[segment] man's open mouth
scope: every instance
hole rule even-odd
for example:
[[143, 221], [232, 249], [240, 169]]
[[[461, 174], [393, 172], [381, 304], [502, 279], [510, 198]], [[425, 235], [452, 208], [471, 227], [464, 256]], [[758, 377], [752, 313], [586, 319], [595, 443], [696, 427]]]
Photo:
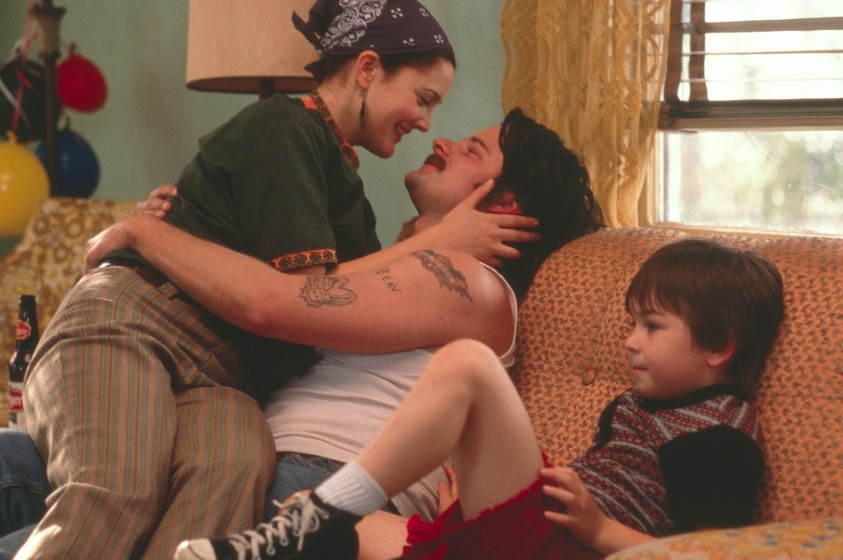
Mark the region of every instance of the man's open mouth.
[[432, 154], [426, 158], [423, 165], [429, 165], [434, 167], [440, 171], [443, 171], [445, 166], [445, 160], [440, 156], [436, 154]]

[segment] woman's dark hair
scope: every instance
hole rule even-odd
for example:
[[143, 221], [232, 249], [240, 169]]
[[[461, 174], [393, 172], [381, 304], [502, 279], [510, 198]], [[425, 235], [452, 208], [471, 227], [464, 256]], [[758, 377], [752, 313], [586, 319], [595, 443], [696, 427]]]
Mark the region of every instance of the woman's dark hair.
[[[455, 69], [457, 64], [453, 49], [447, 48], [436, 50], [391, 54], [379, 54], [381, 64], [387, 73], [392, 73], [404, 66], [417, 66], [426, 67], [433, 64], [438, 60], [443, 59], [451, 63]], [[343, 67], [347, 61], [357, 58], [352, 55], [330, 59], [320, 59], [312, 63], [309, 68], [318, 82], [320, 82]]]
[[657, 250], [644, 262], [632, 280], [626, 294], [625, 305], [628, 312], [658, 310], [670, 312], [682, 318], [688, 325], [695, 343], [702, 349], [721, 351], [733, 343], [736, 347], [725, 372], [739, 385], [743, 397], [748, 398], [752, 396], [776, 337], [784, 312], [782, 277], [775, 265], [761, 253], [727, 247], [709, 239], [693, 238], [672, 243]]
[[540, 266], [551, 253], [571, 241], [605, 227], [602, 211], [591, 190], [589, 173], [576, 154], [567, 148], [556, 133], [526, 116], [520, 109], [512, 109], [502, 123], [499, 141], [503, 154], [503, 170], [490, 197], [501, 190], [508, 190], [515, 195], [522, 208], [522, 214], [537, 218], [539, 222], [538, 232], [541, 236], [539, 242], [516, 244], [522, 255], [520, 259], [506, 262], [500, 270], [520, 299], [524, 296]]

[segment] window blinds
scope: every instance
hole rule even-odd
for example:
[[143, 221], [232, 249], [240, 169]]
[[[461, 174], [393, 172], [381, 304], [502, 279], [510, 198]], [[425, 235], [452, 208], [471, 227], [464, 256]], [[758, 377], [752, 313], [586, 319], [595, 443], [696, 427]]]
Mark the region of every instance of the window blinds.
[[843, 0], [671, 0], [667, 70], [659, 128], [666, 130], [777, 128], [843, 127]]

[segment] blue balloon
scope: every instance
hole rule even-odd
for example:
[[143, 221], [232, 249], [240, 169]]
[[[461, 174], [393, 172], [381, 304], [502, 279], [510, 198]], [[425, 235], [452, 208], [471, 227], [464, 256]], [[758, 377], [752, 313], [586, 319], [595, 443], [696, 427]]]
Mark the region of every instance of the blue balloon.
[[[100, 168], [98, 160], [90, 145], [82, 136], [67, 127], [58, 132], [59, 155], [60, 161], [59, 180], [60, 182], [56, 194], [60, 196], [87, 198], [93, 194], [99, 182], [100, 176]], [[46, 142], [42, 141], [35, 150], [35, 153], [45, 167], [47, 156]]]

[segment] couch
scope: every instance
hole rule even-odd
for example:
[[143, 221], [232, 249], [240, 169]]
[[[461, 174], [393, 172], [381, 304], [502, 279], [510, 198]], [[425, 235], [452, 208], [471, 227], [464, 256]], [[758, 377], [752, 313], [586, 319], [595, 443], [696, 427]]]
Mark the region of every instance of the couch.
[[[843, 239], [803, 236], [764, 238], [716, 235], [725, 244], [756, 249], [771, 258], [782, 271], [785, 293], [785, 317], [756, 398], [762, 425], [767, 466], [757, 510], [758, 527], [676, 537], [616, 555], [615, 560], [670, 558], [843, 558], [843, 300]], [[542, 267], [520, 310], [517, 359], [513, 375], [533, 420], [540, 441], [552, 459], [561, 464], [578, 455], [589, 442], [601, 408], [628, 385], [628, 366], [623, 344], [626, 328], [623, 300], [626, 288], [640, 263], [658, 247], [688, 235], [677, 230], [648, 228], [607, 230], [573, 242], [550, 257]]]
[[[616, 560], [676, 558], [843, 558], [843, 262], [843, 239], [809, 237], [758, 238], [716, 235], [724, 243], [758, 249], [779, 265], [785, 281], [786, 316], [757, 397], [765, 439], [764, 448], [768, 464], [757, 512], [757, 524], [746, 528], [695, 533], [661, 540], [614, 555]], [[639, 264], [659, 246], [689, 235], [676, 230], [656, 228], [610, 229], [578, 240], [552, 255], [542, 267], [520, 310], [517, 360], [512, 374], [533, 419], [537, 435], [549, 456], [559, 464], [570, 460], [588, 445], [600, 410], [628, 385], [628, 366], [622, 344], [627, 326], [622, 295]], [[85, 241], [98, 231], [134, 210], [135, 202], [51, 198], [43, 203], [30, 223], [20, 244], [0, 261], [0, 325], [10, 325], [0, 336], [0, 356], [6, 363], [14, 348], [13, 331], [18, 293], [36, 293], [42, 327], [48, 322], [63, 294], [82, 271]], [[6, 400], [0, 401], [0, 422], [7, 420]]]

